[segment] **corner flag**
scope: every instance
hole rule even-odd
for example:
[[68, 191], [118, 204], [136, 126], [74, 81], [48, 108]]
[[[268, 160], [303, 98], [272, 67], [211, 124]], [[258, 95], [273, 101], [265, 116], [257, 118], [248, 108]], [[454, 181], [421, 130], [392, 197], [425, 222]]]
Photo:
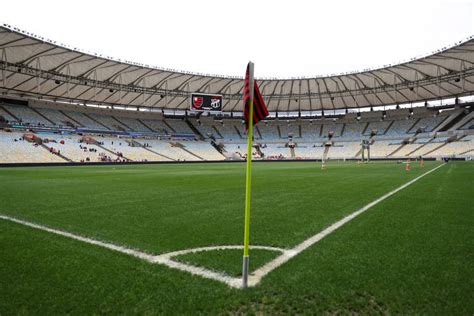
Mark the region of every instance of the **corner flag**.
[[247, 132], [248, 132], [247, 152], [246, 185], [245, 208], [244, 235], [243, 271], [242, 269], [243, 283], [243, 287], [246, 288], [248, 284], [249, 264], [249, 256], [250, 212], [251, 175], [253, 134], [253, 125], [256, 124], [263, 119], [269, 114], [262, 97], [258, 88], [257, 82], [254, 81], [254, 63], [248, 62], [244, 84], [244, 118]]
[[[253, 101], [254, 110], [253, 115], [253, 125], [255, 125], [260, 121], [269, 115], [268, 111], [264, 103], [263, 99], [261, 95], [256, 80], [255, 82], [252, 76], [252, 81], [254, 81]], [[249, 129], [250, 99], [251, 99], [250, 82], [249, 70], [252, 65], [253, 69], [253, 63], [249, 62], [246, 73], [244, 84], [244, 118], [247, 131]]]

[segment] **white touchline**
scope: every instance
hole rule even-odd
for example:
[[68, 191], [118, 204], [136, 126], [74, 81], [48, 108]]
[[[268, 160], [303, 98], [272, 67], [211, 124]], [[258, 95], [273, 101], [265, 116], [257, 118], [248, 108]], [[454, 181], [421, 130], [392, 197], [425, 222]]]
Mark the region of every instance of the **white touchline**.
[[[139, 258], [152, 263], [156, 263], [160, 264], [206, 278], [222, 282], [231, 287], [237, 288], [241, 288], [241, 278], [236, 278], [211, 270], [172, 260], [176, 256], [204, 251], [235, 249], [243, 249], [242, 245], [231, 245], [202, 247], [175, 251], [158, 255], [154, 255], [106, 242], [85, 237], [64, 231], [47, 227], [42, 225], [0, 214], [0, 219], [5, 220], [66, 237], [112, 250]], [[356, 217], [382, 201], [419, 180], [420, 179], [443, 166], [443, 163], [399, 187], [387, 193], [363, 207], [331, 225], [320, 232], [303, 241], [303, 242], [290, 249], [284, 249], [275, 247], [263, 246], [250, 246], [251, 249], [257, 249], [281, 252], [280, 255], [255, 271], [249, 276], [248, 285], [253, 286], [257, 285], [263, 277], [286, 262], [322, 239]]]
[[421, 175], [399, 187], [387, 193], [356, 211], [329, 226], [322, 231], [316, 234], [277, 257], [260, 268], [254, 271], [249, 278], [249, 286], [254, 286], [259, 283], [262, 278], [267, 274], [283, 264], [309, 247], [313, 245], [325, 237], [367, 210], [384, 200], [414, 183], [420, 179], [443, 166], [444, 164], [438, 166]]

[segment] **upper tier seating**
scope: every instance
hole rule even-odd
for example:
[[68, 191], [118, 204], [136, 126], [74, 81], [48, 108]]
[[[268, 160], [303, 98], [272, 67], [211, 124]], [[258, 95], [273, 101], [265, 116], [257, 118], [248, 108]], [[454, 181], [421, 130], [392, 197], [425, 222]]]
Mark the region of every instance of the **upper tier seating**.
[[6, 120], [10, 122], [14, 122], [17, 121], [17, 120], [5, 111], [1, 106], [1, 103], [0, 106], [0, 116], [1, 116]]
[[137, 132], [142, 132], [147, 133], [152, 132], [151, 130], [138, 120], [137, 119], [121, 117], [116, 117], [114, 118], [123, 124], [120, 125], [125, 125], [130, 129]]
[[308, 140], [322, 139], [324, 137], [320, 136], [320, 135], [322, 127], [320, 124], [316, 124], [308, 122], [302, 122], [301, 126], [302, 134], [303, 139]]
[[203, 121], [199, 121], [192, 119], [188, 120], [191, 122], [196, 129], [200, 132], [203, 137], [207, 138], [212, 136], [213, 137], [217, 139], [222, 138], [216, 131], [213, 127], [214, 126], [214, 122]]
[[183, 134], [194, 134], [194, 133], [190, 127], [188, 125], [183, 119], [166, 119], [166, 123], [168, 123], [173, 129], [176, 133]]
[[[233, 141], [242, 139], [242, 134], [239, 134], [238, 130], [243, 132], [243, 126], [241, 122], [242, 121], [232, 120], [226, 120], [221, 123], [217, 123], [215, 126], [216, 128], [225, 140]], [[240, 128], [241, 130], [238, 129]]]
[[36, 110], [51, 121], [57, 126], [66, 126], [70, 125], [75, 126], [74, 122], [58, 110], [50, 109], [37, 108]]
[[93, 114], [95, 115], [90, 115], [93, 119], [97, 121], [111, 130], [126, 131], [130, 131], [131, 129], [126, 126], [118, 121], [118, 120], [111, 116], [104, 115], [98, 114]]
[[376, 131], [376, 135], [383, 135], [389, 126], [392, 121], [377, 121], [375, 122], [370, 122], [364, 134], [365, 136], [369, 136], [374, 131]]
[[[258, 129], [260, 133], [261, 137], [261, 139], [266, 140], [277, 140], [281, 139], [279, 135], [277, 125], [273, 123], [267, 122], [269, 123], [263, 123], [258, 125]], [[288, 139], [287, 136], [282, 135], [283, 138], [284, 136], [284, 139]], [[256, 134], [255, 136], [258, 138]]]
[[463, 125], [460, 129], [464, 130], [473, 129], [474, 129], [474, 119], [471, 119], [470, 121]]
[[296, 138], [300, 138], [300, 124], [296, 123], [296, 122], [288, 124], [289, 123], [283, 122], [285, 123], [279, 124], [280, 131], [282, 138], [287, 139], [288, 139], [289, 136], [291, 136], [295, 139]]
[[80, 112], [68, 111], [63, 111], [63, 113], [74, 120], [75, 122], [79, 123], [79, 127], [90, 128], [88, 129], [99, 130], [110, 130], [92, 119], [88, 116]]
[[141, 121], [147, 126], [155, 132], [166, 134], [172, 134], [172, 132], [168, 126], [161, 120], [156, 120], [142, 119]]
[[[333, 136], [334, 138], [342, 136], [341, 135], [343, 126], [345, 126], [343, 124], [329, 123], [324, 123], [323, 127], [322, 134], [321, 136], [324, 138], [328, 138], [329, 132], [333, 132]], [[345, 130], [344, 133], [345, 135]]]
[[362, 135], [362, 133], [367, 124], [366, 122], [357, 122], [353, 123], [346, 123], [345, 128], [342, 136], [346, 139], [360, 139]]
[[438, 115], [440, 116], [432, 117], [428, 117], [422, 118], [410, 129], [409, 133], [414, 133], [419, 129], [423, 130], [425, 132], [430, 132], [437, 126], [446, 119], [447, 115]]
[[52, 123], [47, 120], [30, 108], [26, 106], [20, 105], [16, 105], [4, 104], [3, 107], [10, 112], [24, 123], [30, 124], [33, 125], [40, 125], [49, 126], [53, 125]]
[[412, 119], [405, 118], [401, 118], [393, 121], [393, 123], [386, 131], [384, 136], [389, 137], [395, 137], [408, 136], [407, 133], [408, 129], [416, 122]]

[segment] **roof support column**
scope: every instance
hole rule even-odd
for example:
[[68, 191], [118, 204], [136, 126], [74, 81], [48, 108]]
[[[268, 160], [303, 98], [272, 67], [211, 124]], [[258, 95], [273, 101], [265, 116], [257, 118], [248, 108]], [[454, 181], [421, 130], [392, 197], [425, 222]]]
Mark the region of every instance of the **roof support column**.
[[93, 73], [94, 85], [94, 102], [97, 98], [96, 99], [97, 94], [97, 89], [96, 85], [97, 79], [97, 70], [95, 69]]
[[310, 113], [310, 117], [312, 114], [313, 109], [312, 106], [312, 97], [311, 92], [309, 79], [305, 80], [307, 81], [308, 95], [309, 99]]
[[145, 96], [146, 84], [146, 80], [145, 76], [142, 80], [143, 91], [142, 96], [142, 106], [146, 105], [145, 104]]
[[441, 98], [441, 93], [440, 80], [439, 75], [440, 77], [440, 68], [441, 67], [437, 66], [437, 77], [438, 93], [438, 97]]
[[2, 48], [0, 57], [3, 63], [2, 64], [2, 83], [3, 87], [7, 88], [7, 84], [6, 71], [7, 57], [6, 53], [5, 48]]
[[36, 59], [36, 68], [39, 69], [39, 76], [36, 76], [37, 93], [40, 94], [41, 94], [41, 81], [42, 73], [41, 68], [40, 59], [38, 56]]
[[[226, 87], [223, 92], [224, 96], [227, 96], [228, 94], [228, 101], [230, 104], [231, 98], [231, 87], [230, 85]], [[231, 110], [231, 116], [233, 115], [232, 112], [233, 113]]]
[[68, 64], [66, 68], [67, 82], [66, 80], [67, 94], [67, 95], [70, 100], [70, 79], [69, 81], [70, 75], [70, 65]]
[[372, 104], [376, 104], [376, 89], [377, 83], [375, 77], [373, 79], [373, 89], [374, 93], [372, 94], [373, 98], [373, 100]]
[[122, 91], [122, 84], [123, 80], [122, 77], [122, 73], [120, 73], [119, 78], [119, 83], [120, 87], [119, 92], [119, 103], [122, 104], [123, 104], [122, 100], [123, 96]]
[[301, 101], [302, 95], [301, 97], [301, 92], [302, 86], [301, 88], [302, 83], [302, 79], [301, 79], [299, 80], [298, 81], [299, 88], [298, 97], [298, 110], [300, 118], [301, 116]]
[[396, 86], [396, 76], [394, 73], [393, 78], [393, 87], [394, 95], [394, 99], [397, 105], [398, 103], [398, 98]]
[[419, 100], [419, 86], [418, 77], [418, 73], [419, 72], [415, 71], [415, 79], [416, 85], [415, 90], [416, 96], [416, 100]]
[[[165, 107], [169, 106], [168, 105], [169, 99], [168, 94], [169, 88], [168, 84], [168, 80], [166, 80], [165, 83]], [[189, 88], [189, 84], [188, 82], [188, 86]]]

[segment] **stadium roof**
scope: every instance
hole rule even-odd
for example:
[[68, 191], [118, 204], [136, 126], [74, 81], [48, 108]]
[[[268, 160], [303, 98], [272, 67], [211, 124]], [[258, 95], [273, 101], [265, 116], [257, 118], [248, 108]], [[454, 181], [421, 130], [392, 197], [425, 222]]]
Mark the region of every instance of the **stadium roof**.
[[[117, 59], [83, 51], [43, 38], [4, 24], [0, 26], [0, 90], [5, 94], [20, 94], [28, 97], [99, 104], [105, 104], [172, 109], [188, 109], [190, 93], [199, 92], [224, 95], [223, 111], [242, 111], [243, 78], [239, 77], [202, 74], [155, 67]], [[467, 95], [474, 91], [474, 40], [473, 36], [450, 47], [445, 47], [429, 55], [394, 65], [387, 65], [381, 68], [321, 77], [283, 78], [260, 78], [258, 82], [269, 111], [298, 111], [353, 108], [403, 103]], [[350, 59], [350, 47], [346, 58]]]

